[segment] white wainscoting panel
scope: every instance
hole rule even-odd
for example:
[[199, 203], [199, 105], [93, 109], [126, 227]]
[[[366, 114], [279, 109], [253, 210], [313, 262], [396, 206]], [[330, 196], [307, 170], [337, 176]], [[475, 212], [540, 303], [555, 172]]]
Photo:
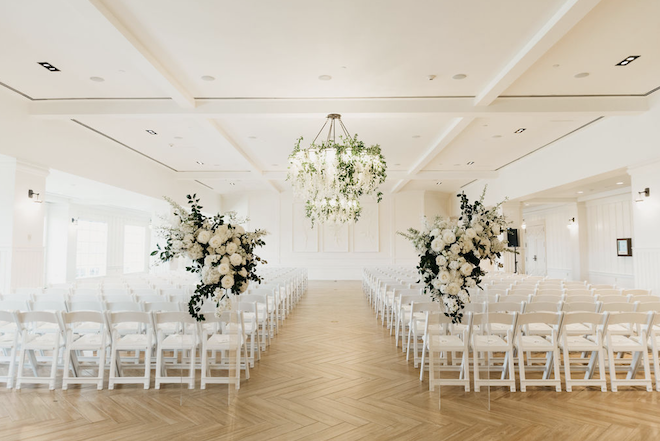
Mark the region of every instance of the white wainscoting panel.
[[379, 211], [377, 203], [362, 203], [362, 212], [360, 218], [353, 226], [353, 252], [379, 252]]
[[349, 252], [349, 232], [348, 225], [344, 224], [343, 225], [327, 224], [322, 225], [323, 237], [323, 252]]
[[44, 247], [17, 248], [13, 248], [11, 287], [14, 288], [25, 287], [29, 288], [36, 287], [44, 287]]
[[642, 248], [633, 246], [633, 253], [635, 273], [635, 288], [646, 289], [652, 290], [652, 294], [660, 296], [660, 248]]
[[0, 248], [0, 293], [4, 294], [10, 292], [11, 266], [11, 246], [4, 246]]
[[305, 215], [305, 206], [301, 203], [293, 203], [293, 217], [292, 228], [293, 250], [295, 252], [319, 252], [318, 241], [319, 231], [320, 227], [317, 224], [313, 229], [311, 226], [311, 222]]

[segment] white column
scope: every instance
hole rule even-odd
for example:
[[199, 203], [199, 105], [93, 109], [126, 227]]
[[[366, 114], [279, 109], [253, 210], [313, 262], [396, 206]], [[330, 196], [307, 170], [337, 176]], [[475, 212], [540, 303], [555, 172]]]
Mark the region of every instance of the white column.
[[[633, 202], [633, 210], [634, 240], [632, 246], [635, 277], [635, 287], [643, 289], [651, 289], [654, 295], [660, 295], [660, 160], [642, 166], [629, 168], [628, 172], [631, 176], [631, 188], [633, 200], [641, 197], [641, 202]], [[648, 187], [650, 192], [649, 198], [640, 194]]]

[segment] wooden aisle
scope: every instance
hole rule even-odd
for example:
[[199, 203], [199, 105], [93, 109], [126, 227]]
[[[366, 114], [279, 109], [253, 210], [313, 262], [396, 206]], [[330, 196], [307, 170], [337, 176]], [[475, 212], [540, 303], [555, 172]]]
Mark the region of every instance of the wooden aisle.
[[22, 391], [0, 390], [0, 440], [269, 440], [505, 440], [660, 440], [660, 393], [628, 389], [615, 393], [578, 388], [572, 393], [530, 387], [526, 393], [509, 393], [508, 389], [494, 388], [491, 394], [492, 411], [486, 411], [484, 395], [465, 394], [460, 387], [443, 388], [443, 411], [438, 411], [438, 392], [429, 393], [427, 383], [418, 382], [418, 372], [394, 346], [392, 339], [376, 320], [361, 291], [361, 282], [310, 282], [308, 292], [255, 368], [249, 381], [244, 381], [234, 406], [226, 407], [226, 386], [210, 385], [205, 391], [181, 389], [178, 385], [164, 385], [161, 390], [144, 390], [134, 385], [123, 385], [112, 391], [97, 391], [94, 386], [71, 386], [68, 391], [48, 391], [46, 386], [26, 386]]

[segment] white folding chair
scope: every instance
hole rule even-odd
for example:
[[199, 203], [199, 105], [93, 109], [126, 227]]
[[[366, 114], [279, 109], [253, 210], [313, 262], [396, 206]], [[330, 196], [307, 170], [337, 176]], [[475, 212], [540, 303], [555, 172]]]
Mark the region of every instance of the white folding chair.
[[[197, 322], [187, 312], [155, 312], [153, 315], [157, 333], [157, 355], [155, 377], [155, 389], [160, 389], [161, 383], [187, 383], [190, 390], [195, 388], [195, 361], [196, 351], [199, 344]], [[177, 369], [183, 371], [186, 367], [189, 372], [187, 377], [179, 376], [168, 376], [168, 369]], [[159, 326], [175, 324], [180, 331], [172, 334], [165, 333]], [[163, 362], [165, 350], [174, 352], [175, 359], [173, 363]], [[181, 361], [177, 360], [179, 350]]]
[[2, 363], [6, 363], [8, 366], [7, 374], [0, 377], [0, 382], [6, 383], [7, 388], [11, 389], [14, 383], [14, 379], [16, 372], [16, 355], [19, 345], [19, 338], [20, 330], [16, 315], [16, 311], [8, 311], [0, 310], [0, 345], [3, 355], [1, 359]]
[[[246, 379], [249, 379], [249, 367], [247, 349], [245, 342], [243, 316], [241, 311], [224, 312], [218, 317], [209, 314], [205, 316], [207, 321], [219, 323], [222, 333], [212, 332], [205, 330], [202, 339], [201, 389], [205, 389], [207, 384], [214, 383], [233, 385], [237, 391], [240, 387], [241, 368], [244, 367], [246, 372]], [[228, 371], [226, 376], [212, 376], [212, 370]], [[219, 351], [221, 360], [217, 363], [217, 355]], [[216, 356], [208, 357], [209, 350]], [[241, 363], [242, 353], [246, 363]], [[231, 370], [235, 370], [233, 377]]]
[[[22, 333], [18, 368], [16, 385], [16, 389], [21, 389], [22, 383], [44, 384], [48, 384], [50, 390], [54, 390], [55, 386], [58, 363], [59, 352], [63, 347], [62, 334], [63, 330], [59, 314], [58, 312], [38, 311], [29, 311], [25, 312], [18, 312], [17, 317]], [[38, 360], [35, 351], [51, 351], [50, 362], [50, 375], [47, 377], [38, 376]], [[26, 353], [30, 358], [33, 372], [35, 377], [24, 376], [24, 363]], [[44, 324], [48, 324], [53, 325], [55, 331], [47, 333], [39, 333], [34, 331]]]
[[[608, 353], [608, 359], [611, 389], [615, 393], [619, 385], [646, 386], [647, 391], [652, 391], [652, 381], [650, 375], [650, 370], [648, 352], [648, 331], [653, 321], [654, 312], [643, 313], [639, 312], [615, 312], [609, 314], [609, 318], [605, 328], [605, 335], [604, 346]], [[623, 335], [618, 332], [609, 332], [610, 327], [617, 325], [633, 330], [635, 335]], [[627, 367], [628, 374], [626, 379], [621, 379], [616, 377], [617, 365]], [[640, 355], [644, 371], [644, 379], [634, 379]], [[621, 354], [630, 352], [633, 356], [632, 360], [615, 357], [614, 352]], [[628, 366], [624, 365], [629, 362]]]
[[[413, 352], [413, 364], [416, 369], [421, 358], [418, 345], [419, 340], [423, 338], [424, 334], [424, 328], [427, 316], [426, 311], [441, 311], [441, 306], [439, 302], [426, 302], [415, 302], [411, 303], [411, 308], [409, 317], [408, 332], [408, 339], [406, 347], [406, 360], [409, 360], [409, 356], [412, 342]], [[422, 352], [424, 349], [422, 345]]]
[[254, 367], [255, 360], [259, 360], [261, 351], [259, 341], [259, 314], [256, 302], [240, 301], [237, 306], [238, 310], [242, 311], [244, 324], [244, 333], [246, 337], [245, 345], [249, 345], [249, 359], [250, 367]]
[[[563, 313], [559, 312], [533, 312], [520, 314], [517, 321], [516, 344], [518, 359], [520, 386], [521, 392], [526, 392], [526, 386], [554, 386], [557, 392], [561, 392], [561, 384], [560, 371], [561, 367], [559, 354], [558, 339]], [[534, 361], [541, 361], [543, 374], [542, 379], [527, 379], [526, 370], [535, 368]], [[543, 328], [550, 327], [550, 335], [540, 335], [529, 329], [534, 325], [543, 325]], [[544, 358], [538, 359], [531, 356], [535, 351], [547, 354]], [[524, 356], [527, 352], [528, 363], [526, 368]], [[554, 370], [554, 379], [550, 378], [550, 372]]]
[[[150, 385], [151, 361], [151, 352], [154, 345], [150, 314], [145, 312], [123, 311], [125, 312], [107, 312], [107, 318], [112, 334], [111, 361], [108, 388], [112, 390], [115, 384], [143, 384], [146, 390]], [[135, 359], [139, 359], [140, 352], [144, 351], [144, 364], [134, 363], [130, 365], [130, 369], [137, 369], [144, 368], [144, 376], [138, 377], [125, 375], [129, 368], [125, 367], [121, 360], [120, 351], [135, 351]], [[125, 324], [130, 326], [122, 327], [122, 334], [114, 327]], [[146, 333], [140, 333], [139, 329], [146, 329]], [[129, 329], [136, 329], [130, 333]]]
[[[571, 393], [573, 385], [587, 386], [599, 386], [603, 392], [607, 391], [604, 356], [603, 335], [608, 317], [608, 313], [578, 312], [569, 312], [564, 314], [560, 340], [560, 349], [563, 350], [566, 391]], [[584, 379], [576, 380], [572, 378], [571, 364], [580, 363], [578, 367], [585, 372]], [[578, 336], [568, 331], [568, 327], [573, 324], [579, 324], [586, 328]], [[570, 357], [570, 352], [591, 353], [590, 359]], [[594, 364], [598, 364], [599, 378], [593, 379]]]
[[[473, 315], [473, 326], [478, 327], [480, 331], [473, 331], [471, 344], [474, 360], [473, 364], [474, 368], [474, 384], [475, 392], [479, 392], [482, 385], [491, 385], [508, 386], [511, 392], [515, 392], [516, 386], [515, 381], [514, 358], [514, 341], [518, 312], [510, 313], [479, 313]], [[501, 375], [500, 379], [480, 379], [480, 365], [481, 361], [479, 355], [481, 352], [490, 354], [494, 352], [498, 352], [505, 353], [505, 357], [501, 367]], [[505, 336], [496, 335], [490, 332], [491, 324], [498, 324], [509, 325]], [[485, 368], [489, 371], [493, 369], [492, 357], [489, 356], [485, 358]]]
[[[106, 319], [103, 313], [99, 311], [76, 311], [63, 313], [62, 317], [66, 331], [66, 345], [64, 355], [64, 364], [62, 384], [62, 389], [66, 390], [69, 384], [96, 384], [98, 390], [102, 390], [105, 370], [105, 360], [106, 352], [110, 344], [106, 327]], [[84, 351], [96, 352], [96, 363], [87, 363], [82, 360]], [[83, 376], [82, 371], [97, 366], [97, 376]], [[87, 360], [93, 359], [94, 357], [83, 356]], [[90, 333], [90, 324], [94, 324], [93, 329]]]

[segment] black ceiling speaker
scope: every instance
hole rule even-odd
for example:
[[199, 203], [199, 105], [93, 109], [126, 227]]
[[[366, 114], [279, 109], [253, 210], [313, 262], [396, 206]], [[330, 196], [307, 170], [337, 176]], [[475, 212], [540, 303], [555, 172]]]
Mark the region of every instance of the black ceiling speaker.
[[511, 247], [519, 247], [518, 234], [518, 230], [514, 228], [508, 228], [507, 231], [507, 236], [508, 246]]

